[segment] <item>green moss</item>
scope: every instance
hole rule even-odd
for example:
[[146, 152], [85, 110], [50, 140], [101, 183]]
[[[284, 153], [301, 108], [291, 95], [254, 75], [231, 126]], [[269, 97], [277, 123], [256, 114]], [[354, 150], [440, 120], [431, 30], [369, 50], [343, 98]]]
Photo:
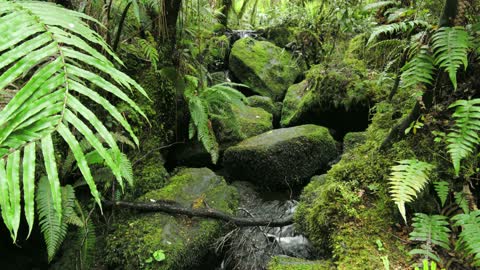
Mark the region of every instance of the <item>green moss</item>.
[[350, 151], [351, 150], [360, 145], [364, 143], [366, 139], [366, 135], [365, 132], [350, 132], [346, 134], [344, 138], [343, 145], [344, 152]]
[[268, 40], [275, 44], [277, 46], [284, 48], [289, 43], [295, 41], [295, 34], [297, 30], [297, 29], [289, 27], [283, 26], [275, 26], [264, 29], [264, 37]]
[[335, 269], [334, 264], [328, 261], [310, 261], [302, 259], [289, 257], [279, 256], [275, 256], [270, 262], [266, 270], [326, 270]]
[[[167, 215], [159, 213], [149, 213], [145, 214], [126, 215], [126, 219], [119, 220], [114, 226], [115, 230], [107, 238], [105, 262], [111, 267], [119, 267], [123, 269], [176, 269], [192, 269], [206, 253], [212, 243], [220, 234], [224, 226], [218, 221]], [[174, 200], [185, 207], [203, 207], [208, 206], [231, 214], [236, 209], [238, 200], [235, 188], [227, 186], [223, 178], [216, 175], [208, 169], [187, 169], [181, 170], [171, 178], [169, 183], [165, 188], [150, 192], [141, 197], [138, 201], [163, 200]], [[153, 252], [162, 249], [166, 255], [166, 260], [161, 262], [145, 262], [151, 257]]]
[[333, 111], [357, 111], [363, 108], [368, 108], [370, 104], [374, 103], [382, 99], [386, 94], [385, 90], [379, 89], [368, 73], [363, 63], [358, 60], [349, 59], [341, 61], [313, 66], [307, 73], [305, 80], [298, 84], [291, 86], [288, 90], [284, 100], [281, 122], [281, 126], [289, 126], [296, 125], [301, 122], [306, 118], [311, 117], [321, 118], [323, 114]]
[[231, 51], [229, 63], [230, 69], [241, 82], [250, 86], [253, 91], [261, 95], [270, 97], [276, 101], [282, 99], [288, 86], [292, 84], [300, 73], [300, 70], [289, 53], [269, 42], [263, 41], [257, 41], [251, 38], [244, 38], [235, 42]]
[[270, 189], [275, 189], [288, 186], [292, 187], [302, 183], [308, 178], [315, 174], [319, 170], [326, 167], [329, 161], [333, 160], [337, 154], [335, 142], [326, 128], [313, 125], [305, 125], [291, 128], [277, 129], [245, 140], [235, 146], [229, 148], [225, 151], [224, 160], [224, 164], [227, 170], [237, 179], [252, 181], [261, 186]]
[[232, 145], [250, 137], [266, 132], [272, 129], [272, 115], [261, 108], [257, 108], [248, 106], [240, 106], [233, 104], [228, 108], [230, 111], [229, 116], [214, 116], [212, 120], [213, 126], [217, 139], [222, 145], [223, 147]]

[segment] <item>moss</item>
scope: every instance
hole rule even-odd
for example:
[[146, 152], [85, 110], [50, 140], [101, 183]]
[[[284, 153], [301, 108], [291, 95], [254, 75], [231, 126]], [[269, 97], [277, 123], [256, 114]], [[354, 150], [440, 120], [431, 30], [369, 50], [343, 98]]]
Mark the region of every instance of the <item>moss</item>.
[[244, 38], [235, 42], [231, 51], [229, 63], [230, 69], [241, 82], [250, 86], [253, 91], [261, 95], [270, 97], [276, 101], [282, 99], [287, 89], [295, 80], [301, 71], [293, 60], [291, 54], [269, 42], [263, 41], [257, 41], [251, 38]]
[[292, 187], [302, 183], [308, 178], [315, 174], [319, 170], [326, 167], [329, 161], [333, 160], [337, 154], [335, 142], [326, 128], [313, 125], [305, 125], [291, 128], [277, 129], [248, 139], [234, 146], [227, 149], [224, 156], [224, 164], [229, 173], [237, 179], [247, 180], [252, 181], [263, 187], [271, 189], [276, 189], [288, 186]]
[[266, 270], [326, 270], [335, 269], [334, 264], [328, 261], [310, 261], [302, 259], [290, 257], [280, 256], [275, 256], [270, 262]]
[[213, 117], [213, 126], [217, 139], [222, 145], [223, 147], [232, 145], [243, 140], [268, 131], [272, 129], [272, 115], [261, 108], [257, 108], [248, 106], [240, 106], [233, 104], [228, 108], [230, 111], [230, 117], [218, 116]]
[[289, 27], [283, 26], [275, 26], [267, 28], [262, 32], [264, 32], [263, 36], [268, 40], [276, 45], [276, 46], [284, 48], [289, 43], [295, 41], [295, 34], [297, 30], [297, 29]]
[[345, 152], [349, 151], [362, 144], [364, 143], [366, 139], [366, 135], [365, 132], [349, 132], [351, 133], [347, 133], [344, 138], [343, 145], [344, 152]]
[[[223, 227], [221, 223], [217, 221], [192, 218], [177, 217], [158, 213], [128, 215], [126, 219], [121, 220], [114, 225], [115, 230], [107, 238], [105, 262], [111, 267], [120, 267], [124, 269], [192, 269], [207, 252], [214, 239], [219, 236]], [[165, 188], [150, 192], [141, 197], [138, 201], [155, 200], [174, 200], [186, 207], [203, 207], [208, 206], [231, 214], [237, 206], [238, 199], [235, 188], [227, 186], [222, 177], [217, 176], [211, 171], [205, 168], [199, 169], [187, 168], [181, 170], [171, 178], [169, 183]], [[166, 260], [162, 262], [155, 262], [147, 263], [146, 260], [151, 257], [153, 252], [162, 249], [166, 255]]]
[[379, 89], [373, 81], [362, 62], [358, 60], [349, 59], [331, 63], [318, 65], [314, 66], [307, 72], [306, 79], [298, 84], [291, 86], [288, 90], [284, 100], [281, 122], [281, 126], [290, 126], [299, 124], [307, 118], [323, 118], [328, 112], [335, 111], [361, 111], [367, 108], [373, 103], [382, 99], [387, 93], [383, 90]]
[[213, 36], [209, 38], [205, 41], [205, 47], [202, 54], [203, 56], [202, 63], [206, 66], [213, 70], [218, 70], [222, 66], [223, 66], [227, 56], [230, 46], [230, 42], [229, 38], [225, 35], [218, 36]]

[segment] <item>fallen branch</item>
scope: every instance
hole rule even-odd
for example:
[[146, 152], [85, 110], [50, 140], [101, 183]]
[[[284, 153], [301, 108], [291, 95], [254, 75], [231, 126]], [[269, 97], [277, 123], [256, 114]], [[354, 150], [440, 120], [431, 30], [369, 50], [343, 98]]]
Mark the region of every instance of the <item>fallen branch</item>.
[[173, 202], [159, 201], [152, 203], [138, 203], [122, 201], [117, 201], [113, 202], [104, 200], [103, 203], [107, 206], [115, 206], [149, 212], [161, 212], [174, 215], [182, 215], [190, 217], [199, 217], [219, 220], [232, 223], [238, 226], [246, 227], [253, 226], [280, 227], [293, 224], [293, 214], [286, 217], [277, 219], [265, 218], [250, 218], [233, 216], [224, 212], [209, 208], [199, 208], [197, 209], [187, 208]]

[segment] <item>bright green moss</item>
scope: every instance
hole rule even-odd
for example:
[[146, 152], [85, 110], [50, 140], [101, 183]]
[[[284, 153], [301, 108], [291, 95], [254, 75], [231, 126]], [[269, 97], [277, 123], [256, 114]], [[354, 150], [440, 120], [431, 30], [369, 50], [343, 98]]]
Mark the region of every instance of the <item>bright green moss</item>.
[[297, 258], [280, 256], [277, 256], [272, 258], [266, 270], [326, 270], [335, 269], [334, 264], [328, 261], [310, 261], [302, 259]]
[[295, 80], [301, 72], [289, 52], [282, 49], [269, 42], [263, 41], [257, 41], [251, 38], [244, 38], [235, 42], [231, 51], [229, 63], [230, 69], [241, 82], [248, 85], [254, 92], [264, 96], [270, 97], [276, 101], [282, 99], [287, 89]]

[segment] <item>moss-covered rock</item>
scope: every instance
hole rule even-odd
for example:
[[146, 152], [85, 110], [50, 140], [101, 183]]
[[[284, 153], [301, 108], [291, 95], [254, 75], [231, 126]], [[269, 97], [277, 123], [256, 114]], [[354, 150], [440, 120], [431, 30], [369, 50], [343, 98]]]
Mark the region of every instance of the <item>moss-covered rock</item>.
[[289, 43], [295, 41], [296, 37], [295, 36], [296, 29], [290, 27], [279, 25], [281, 26], [274, 26], [266, 28], [263, 32], [264, 32], [263, 36], [268, 40], [273, 43], [277, 46], [284, 48]]
[[290, 53], [282, 49], [267, 41], [257, 41], [251, 38], [242, 38], [234, 43], [230, 56], [229, 63], [229, 68], [238, 79], [243, 83], [251, 87], [254, 92], [264, 96], [270, 97], [276, 101], [281, 100], [284, 96], [287, 89], [295, 80], [301, 72], [292, 57]]
[[206, 41], [205, 48], [203, 52], [203, 57], [202, 61], [204, 65], [205, 65], [211, 70], [220, 70], [224, 66], [225, 62], [230, 46], [230, 42], [229, 38], [225, 35], [220, 35], [218, 36], [213, 36]]
[[336, 269], [335, 265], [331, 262], [327, 261], [312, 261], [296, 258], [284, 256], [277, 256], [273, 257], [268, 266], [267, 270], [327, 270]]
[[360, 145], [364, 143], [366, 139], [366, 133], [364, 132], [350, 132], [345, 135], [343, 143], [343, 151], [346, 152], [351, 150]]
[[[107, 240], [105, 261], [110, 267], [125, 269], [193, 269], [207, 252], [209, 247], [222, 230], [222, 225], [219, 221], [174, 216], [158, 213], [139, 213], [128, 215], [128, 218], [120, 220], [114, 225], [115, 230], [108, 235]], [[207, 168], [187, 168], [181, 170], [171, 178], [169, 184], [161, 189], [152, 191], [141, 197], [138, 201], [146, 201], [159, 200], [174, 201], [185, 207], [201, 207], [207, 206], [232, 214], [237, 204], [237, 196], [235, 188], [228, 186], [222, 177], [218, 176]], [[150, 259], [156, 250], [163, 250], [166, 256], [166, 260], [159, 262]]]
[[246, 106], [240, 106], [236, 104], [232, 104], [228, 109], [230, 110], [229, 117], [221, 116], [214, 116], [212, 120], [212, 124], [217, 140], [221, 145], [223, 147], [230, 146], [243, 140], [268, 131], [272, 129], [272, 115], [268, 112], [261, 108]]
[[284, 100], [283, 105], [281, 121], [281, 126], [291, 126], [308, 123], [321, 124], [336, 129], [360, 130], [366, 128], [368, 121], [369, 106], [373, 104], [382, 96], [382, 92], [378, 90], [375, 84], [362, 63], [356, 60], [347, 60], [336, 63], [322, 64], [314, 66], [307, 72], [306, 79], [300, 83], [289, 87]]
[[337, 156], [337, 152], [334, 140], [326, 128], [314, 125], [305, 125], [296, 127], [273, 130], [246, 140], [226, 150], [224, 156], [224, 164], [230, 175], [236, 179], [251, 181], [263, 187], [270, 189], [278, 189], [284, 187], [293, 187], [302, 183], [317, 172], [327, 167], [329, 162]]
[[255, 95], [247, 98], [250, 106], [255, 107], [261, 108], [270, 113], [273, 115], [273, 119], [274, 123], [278, 122], [280, 118], [281, 114], [282, 105], [284, 105], [280, 102], [273, 102], [271, 98], [257, 95]]

